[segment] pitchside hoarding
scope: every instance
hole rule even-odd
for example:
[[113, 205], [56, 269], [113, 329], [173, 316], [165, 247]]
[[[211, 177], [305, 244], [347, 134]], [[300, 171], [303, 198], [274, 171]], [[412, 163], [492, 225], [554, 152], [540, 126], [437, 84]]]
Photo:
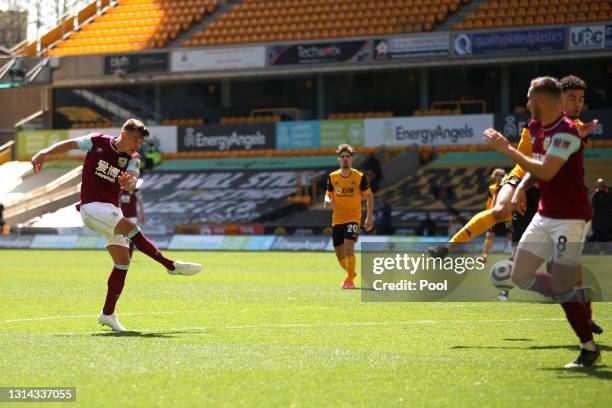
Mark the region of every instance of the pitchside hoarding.
[[[121, 132], [121, 128], [101, 128], [99, 129], [40, 130], [34, 131], [24, 131], [18, 132], [17, 141], [17, 150], [18, 158], [31, 157], [39, 151], [56, 143], [65, 140], [83, 136], [93, 132], [100, 132], [115, 136], [119, 136]], [[154, 126], [149, 128], [150, 135], [147, 139], [148, 144], [152, 142], [156, 144], [161, 152], [177, 152], [177, 126]], [[82, 154], [74, 150], [71, 154], [76, 155]]]
[[169, 63], [168, 53], [130, 53], [132, 54], [118, 55], [110, 55], [104, 57], [104, 71], [105, 75], [140, 73], [145, 73], [168, 72], [168, 61]]
[[170, 71], [175, 72], [227, 70], [232, 69], [263, 68], [266, 63], [266, 49], [263, 45], [254, 47], [242, 47], [211, 49], [187, 50], [176, 51], [171, 53]]
[[276, 149], [275, 130], [275, 124], [269, 123], [261, 124], [221, 125], [185, 126], [178, 127], [178, 152], [195, 151], [218, 151], [241, 150], [253, 150]]
[[453, 54], [456, 56], [463, 56], [533, 52], [555, 51], [565, 49], [566, 28], [553, 28], [551, 29], [522, 30], [469, 33], [462, 33], [454, 36], [453, 45]]
[[419, 57], [445, 56], [449, 54], [450, 46], [450, 34], [436, 34], [434, 35], [425, 35], [385, 38], [373, 40], [372, 51], [373, 59], [378, 61], [397, 60]]
[[38, 130], [34, 131], [24, 131], [18, 132], [17, 141], [17, 152], [18, 158], [30, 157], [37, 153], [37, 152], [58, 142], [69, 139], [68, 130]]
[[365, 140], [365, 121], [362, 119], [358, 119], [354, 120], [329, 120], [320, 122], [320, 147], [336, 147], [340, 144], [346, 143], [356, 147], [364, 146]]
[[275, 46], [270, 47], [269, 56], [269, 65], [287, 65], [296, 64], [300, 65], [319, 64], [340, 63], [364, 61], [368, 59], [369, 55], [369, 40], [355, 41], [295, 44]]
[[493, 114], [482, 114], [480, 115], [468, 115], [446, 116], [416, 117], [371, 119], [365, 121], [365, 146], [369, 147], [382, 146], [426, 145], [483, 144], [483, 130], [493, 126]]
[[[499, 114], [495, 115], [494, 124], [496, 129], [502, 132], [512, 142], [518, 142], [523, 129], [526, 127], [531, 117], [530, 113], [524, 113], [520, 114]], [[604, 110], [591, 110], [584, 112], [580, 115], [580, 119], [585, 123], [597, 119], [599, 123], [591, 134], [592, 140], [607, 140], [612, 139], [612, 109]]]
[[320, 121], [297, 121], [295, 122], [278, 122], [276, 125], [276, 145], [277, 149], [291, 149], [314, 148], [320, 148]]
[[606, 25], [593, 25], [589, 26], [569, 27], [569, 49], [572, 50], [595, 49], [602, 49], [606, 47]]
[[[146, 143], [154, 143], [162, 153], [177, 152], [177, 126], [153, 126], [148, 128], [151, 135], [146, 139]], [[102, 132], [102, 133], [114, 136], [119, 136], [121, 132], [121, 128], [103, 128], [101, 129], [72, 129], [68, 130], [68, 138], [72, 139], [78, 137], [94, 132]]]

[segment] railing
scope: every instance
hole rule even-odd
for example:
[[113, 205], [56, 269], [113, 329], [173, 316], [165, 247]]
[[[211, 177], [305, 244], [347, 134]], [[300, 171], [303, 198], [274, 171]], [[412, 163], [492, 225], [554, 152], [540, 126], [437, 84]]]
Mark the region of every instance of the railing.
[[13, 153], [15, 142], [13, 141], [9, 141], [0, 147], [0, 165], [13, 160]]
[[14, 55], [27, 56], [36, 56], [55, 44], [69, 34], [79, 29], [82, 25], [86, 23], [107, 7], [112, 5], [117, 1], [103, 0], [83, 0], [77, 2], [72, 6], [72, 10], [63, 15], [54, 23], [39, 30], [45, 33], [31, 43], [26, 40], [14, 47], [11, 51]]
[[49, 183], [41, 187], [37, 188], [21, 197], [16, 203], [7, 205], [4, 211], [4, 217], [8, 224], [12, 218], [15, 218], [40, 207], [71, 196], [80, 193], [80, 179], [82, 171], [81, 165]]

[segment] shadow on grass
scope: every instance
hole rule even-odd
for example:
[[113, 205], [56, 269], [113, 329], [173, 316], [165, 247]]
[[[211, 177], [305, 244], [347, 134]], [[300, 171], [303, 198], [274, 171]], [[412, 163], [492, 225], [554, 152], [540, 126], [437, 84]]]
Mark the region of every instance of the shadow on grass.
[[592, 367], [578, 368], [564, 368], [560, 367], [554, 368], [543, 368], [539, 370], [544, 371], [555, 372], [559, 374], [557, 377], [559, 379], [568, 379], [573, 380], [578, 379], [582, 379], [590, 377], [607, 380], [612, 380], [612, 372], [609, 366], [605, 365], [597, 365]]
[[169, 332], [144, 332], [134, 331], [118, 332], [110, 331], [112, 332], [94, 333], [90, 335], [93, 337], [128, 337], [151, 338], [173, 338], [177, 337], [176, 334], [191, 333], [189, 332], [181, 332], [177, 331]]
[[73, 334], [60, 334], [54, 336], [56, 337], [126, 337], [149, 338], [174, 338], [179, 337], [176, 335], [185, 334], [203, 334], [208, 333], [204, 330], [194, 330], [192, 331], [168, 331], [164, 332], [162, 331], [158, 332], [146, 331], [133, 331], [119, 332], [109, 331], [77, 335]]
[[[557, 349], [574, 350], [578, 351], [579, 347], [576, 345], [549, 345], [543, 346], [534, 345], [530, 346], [454, 346], [450, 349], [497, 349], [504, 350], [502, 349], [515, 350], [552, 350]], [[599, 344], [601, 351], [612, 351], [612, 346], [603, 345]], [[511, 341], [520, 341], [518, 340], [514, 340], [504, 339]], [[528, 338], [524, 341], [530, 341]], [[524, 339], [519, 339], [522, 341]]]

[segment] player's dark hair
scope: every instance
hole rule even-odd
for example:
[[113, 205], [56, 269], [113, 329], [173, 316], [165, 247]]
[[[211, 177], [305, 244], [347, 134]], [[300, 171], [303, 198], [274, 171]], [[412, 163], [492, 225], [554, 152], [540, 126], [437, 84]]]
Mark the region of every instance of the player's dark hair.
[[536, 78], [531, 81], [530, 92], [535, 93], [544, 93], [556, 98], [560, 98], [562, 91], [561, 84], [556, 78], [548, 76], [544, 76]]
[[337, 149], [336, 152], [339, 157], [343, 152], [347, 152], [348, 153], [352, 156], [354, 155], [354, 148], [351, 146], [347, 144], [340, 144]]
[[149, 131], [147, 127], [145, 126], [143, 122], [137, 119], [128, 119], [125, 123], [122, 128], [122, 131], [129, 132], [134, 132], [134, 131], [138, 132], [142, 135], [141, 136], [145, 138], [149, 136]]
[[564, 77], [559, 81], [562, 87], [562, 91], [573, 90], [586, 90], [586, 85], [585, 81], [578, 77], [573, 75], [569, 75]]

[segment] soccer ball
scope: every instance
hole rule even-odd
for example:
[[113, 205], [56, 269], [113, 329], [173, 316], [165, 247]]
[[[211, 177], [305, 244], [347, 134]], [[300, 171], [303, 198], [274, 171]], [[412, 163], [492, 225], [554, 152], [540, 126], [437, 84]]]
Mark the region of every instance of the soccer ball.
[[496, 288], [503, 289], [512, 289], [514, 286], [511, 280], [511, 272], [513, 264], [511, 260], [502, 260], [495, 263], [490, 270], [490, 278], [491, 282]]

